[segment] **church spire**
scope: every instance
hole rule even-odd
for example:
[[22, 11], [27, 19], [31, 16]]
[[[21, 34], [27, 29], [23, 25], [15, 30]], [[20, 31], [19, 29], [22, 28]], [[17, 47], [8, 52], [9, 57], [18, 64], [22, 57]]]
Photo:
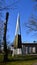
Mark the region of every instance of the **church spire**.
[[22, 47], [21, 44], [21, 35], [20, 24], [20, 17], [19, 13], [18, 13], [16, 26], [15, 35], [14, 46], [14, 48], [21, 48]]
[[17, 18], [16, 28], [15, 33], [15, 37], [18, 33], [20, 35], [21, 34], [20, 30], [21, 32], [20, 27], [20, 17], [19, 12]]

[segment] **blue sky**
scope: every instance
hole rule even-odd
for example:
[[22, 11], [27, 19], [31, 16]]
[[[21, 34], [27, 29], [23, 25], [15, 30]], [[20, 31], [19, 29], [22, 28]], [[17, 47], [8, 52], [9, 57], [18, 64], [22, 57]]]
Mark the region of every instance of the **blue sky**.
[[[20, 22], [21, 30], [22, 42], [33, 42], [35, 39], [37, 42], [37, 37], [36, 36], [32, 36], [33, 34], [33, 32], [32, 32], [29, 34], [26, 33], [26, 28], [24, 27], [24, 23], [29, 21], [29, 19], [33, 13], [34, 15], [35, 13], [33, 6], [35, 5], [34, 1], [33, 3], [32, 0], [20, 0], [15, 4], [14, 3], [13, 7], [15, 9], [7, 10], [9, 13], [8, 28], [7, 35], [8, 38], [7, 39], [11, 42], [13, 42], [15, 36], [15, 32], [17, 19], [18, 12], [20, 15]], [[13, 4], [11, 3], [17, 1], [15, 0], [8, 0], [10, 1], [6, 0], [7, 5], [8, 4]], [[4, 14], [4, 10], [3, 12], [5, 17], [6, 12], [6, 10]], [[16, 6], [16, 10], [15, 8]], [[37, 13], [36, 14], [37, 16]], [[4, 17], [4, 19], [5, 19], [5, 18]]]

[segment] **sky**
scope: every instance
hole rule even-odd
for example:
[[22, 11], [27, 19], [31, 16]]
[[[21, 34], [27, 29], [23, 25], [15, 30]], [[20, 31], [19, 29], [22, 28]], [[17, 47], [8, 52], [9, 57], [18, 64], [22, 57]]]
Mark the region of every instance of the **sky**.
[[[15, 0], [6, 0], [6, 2], [4, 2], [8, 5], [11, 4], [16, 1], [18, 1], [11, 6], [14, 8], [7, 10], [4, 11], [3, 9], [4, 18], [4, 22], [5, 20], [6, 13], [8, 10], [9, 14], [8, 25], [7, 30], [8, 28], [7, 35], [7, 39], [11, 44], [14, 40], [15, 36], [15, 32], [17, 19], [18, 14], [18, 12], [20, 16], [20, 20], [21, 32], [22, 42], [33, 42], [34, 40], [37, 41], [37, 36], [33, 35], [35, 36], [31, 36], [35, 33], [33, 32], [32, 32], [28, 34], [27, 33], [25, 26], [24, 28], [24, 23], [29, 21], [29, 20], [33, 13], [35, 16], [37, 16], [37, 11], [36, 13], [34, 10], [34, 6], [36, 2], [34, 2], [31, 0], [17, 0], [19, 1]], [[36, 14], [36, 15], [35, 15], [35, 14]]]

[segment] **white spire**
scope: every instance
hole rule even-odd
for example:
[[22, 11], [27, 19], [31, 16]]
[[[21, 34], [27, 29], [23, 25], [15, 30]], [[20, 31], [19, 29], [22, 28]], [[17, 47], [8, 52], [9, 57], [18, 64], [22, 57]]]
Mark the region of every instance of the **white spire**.
[[18, 34], [20, 34], [20, 16], [18, 12], [17, 21], [16, 26], [15, 35]]

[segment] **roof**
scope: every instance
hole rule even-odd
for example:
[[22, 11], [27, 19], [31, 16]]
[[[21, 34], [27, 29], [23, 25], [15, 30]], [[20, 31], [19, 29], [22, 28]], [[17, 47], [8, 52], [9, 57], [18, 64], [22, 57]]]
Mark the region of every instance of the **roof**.
[[[22, 45], [29, 46], [36, 46], [37, 48], [37, 43], [22, 43]], [[12, 47], [14, 46], [13, 44]]]

